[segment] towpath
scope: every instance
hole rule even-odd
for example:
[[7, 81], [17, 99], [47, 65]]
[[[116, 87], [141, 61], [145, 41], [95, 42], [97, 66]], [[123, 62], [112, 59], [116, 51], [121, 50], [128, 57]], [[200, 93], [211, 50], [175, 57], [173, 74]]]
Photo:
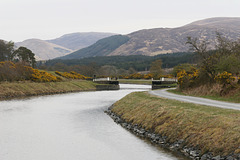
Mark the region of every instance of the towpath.
[[168, 92], [169, 88], [167, 89], [155, 90], [149, 91], [150, 94], [165, 98], [177, 100], [192, 103], [204, 105], [217, 107], [229, 109], [240, 110], [240, 103], [235, 103], [225, 102], [203, 98], [190, 96], [186, 96], [175, 94]]

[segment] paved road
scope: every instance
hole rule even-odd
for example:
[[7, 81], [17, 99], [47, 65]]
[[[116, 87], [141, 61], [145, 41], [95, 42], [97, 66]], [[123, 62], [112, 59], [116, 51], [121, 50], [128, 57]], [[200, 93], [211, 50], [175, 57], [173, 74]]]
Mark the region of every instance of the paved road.
[[150, 94], [155, 95], [166, 98], [171, 99], [173, 99], [186, 102], [199, 104], [211, 106], [223, 108], [229, 109], [240, 110], [240, 103], [232, 103], [219, 101], [196, 97], [188, 96], [179, 95], [168, 92], [166, 91], [170, 89], [160, 89], [162, 90], [157, 90], [149, 91]]

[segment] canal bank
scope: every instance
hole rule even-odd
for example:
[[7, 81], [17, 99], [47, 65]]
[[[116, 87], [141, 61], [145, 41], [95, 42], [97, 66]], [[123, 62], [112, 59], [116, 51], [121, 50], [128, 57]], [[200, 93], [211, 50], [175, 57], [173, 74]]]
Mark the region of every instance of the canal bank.
[[149, 90], [150, 86], [121, 85], [121, 89], [113, 91], [101, 91], [72, 93], [52, 95], [32, 97], [26, 99], [8, 100], [0, 102], [0, 160], [67, 160], [71, 159], [96, 160], [96, 159], [103, 160], [186, 160], [183, 158], [149, 144], [133, 135], [120, 126], [115, 124], [110, 117], [103, 112], [115, 102], [131, 92], [138, 91]]
[[185, 155], [193, 159], [212, 160], [240, 160], [240, 129], [239, 125], [240, 119], [240, 112], [238, 111], [198, 105], [160, 98], [144, 93], [139, 92], [128, 95], [114, 104], [107, 112], [117, 123], [139, 136], [148, 139], [156, 144], [184, 154]]
[[91, 81], [81, 80], [68, 80], [70, 81], [54, 82], [44, 82], [40, 83], [28, 81], [14, 82], [1, 82], [0, 85], [0, 91], [1, 89], [0, 96], [0, 100], [10, 99], [17, 98], [33, 96], [48, 95], [66, 93], [74, 92], [89, 91], [94, 91], [99, 90], [97, 91], [104, 90], [117, 90], [119, 89], [119, 85], [103, 84], [98, 84]]

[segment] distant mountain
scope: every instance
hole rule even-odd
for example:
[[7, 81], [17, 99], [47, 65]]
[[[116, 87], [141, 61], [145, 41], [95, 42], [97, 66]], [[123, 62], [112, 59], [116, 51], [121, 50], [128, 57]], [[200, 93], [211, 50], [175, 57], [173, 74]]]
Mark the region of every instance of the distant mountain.
[[58, 57], [64, 56], [72, 52], [81, 48], [87, 47], [93, 44], [100, 39], [114, 35], [116, 35], [114, 33], [110, 33], [92, 32], [85, 32], [87, 33], [81, 32], [83, 33], [75, 33], [67, 34], [55, 39], [51, 40], [30, 39], [26, 40], [22, 42], [18, 42], [17, 41], [16, 46], [23, 46], [28, 48], [34, 52], [32, 53], [35, 53], [37, 61], [38, 60], [45, 60], [52, 59]]
[[117, 35], [113, 33], [109, 33], [93, 32], [89, 32], [83, 33], [85, 32], [78, 32], [80, 33], [75, 33], [67, 34], [55, 39], [51, 40], [47, 40], [48, 42], [56, 44], [72, 50], [79, 50], [79, 49], [87, 47], [93, 44], [99, 40], [103, 38], [110, 37], [108, 36]]
[[69, 55], [64, 57], [64, 59], [79, 58], [94, 56], [102, 56], [125, 55], [144, 55], [151, 56], [168, 53], [185, 52], [189, 51], [189, 46], [186, 45], [186, 41], [188, 36], [199, 38], [201, 40], [207, 40], [210, 44], [210, 49], [214, 49], [216, 42], [216, 32], [223, 34], [223, 36], [232, 40], [236, 40], [240, 38], [240, 18], [227, 18], [221, 17], [219, 18], [211, 18], [198, 21], [191, 23], [181, 27], [175, 28], [164, 28], [146, 29], [134, 32], [123, 37], [129, 39], [120, 43], [114, 50], [108, 48], [108, 43], [110, 42], [113, 44], [118, 44], [118, 39], [113, 39], [110, 37], [105, 39], [100, 43], [93, 45], [75, 52]]
[[216, 26], [223, 28], [239, 29], [240, 28], [236, 26], [238, 25], [239, 27], [240, 23], [240, 18], [238, 17], [218, 17], [214, 18], [210, 18], [202, 20], [196, 21], [185, 26], [199, 25], [197, 26], [206, 26], [216, 28]]
[[222, 34], [229, 39], [236, 40], [240, 38], [240, 18], [209, 18], [211, 19], [200, 20], [178, 28], [160, 28], [144, 30], [139, 31], [129, 34], [130, 40], [118, 48], [109, 55], [151, 55], [151, 56], [165, 53], [182, 52], [188, 51], [188, 47], [185, 43], [188, 36], [195, 37], [199, 38], [200, 40], [204, 40], [208, 41], [211, 45], [212, 50], [216, 44], [216, 31]]
[[63, 56], [68, 54], [73, 51], [72, 50], [67, 48], [65, 48], [61, 46], [54, 44], [38, 39], [29, 39], [22, 42], [15, 43], [16, 46], [18, 47], [23, 46], [31, 50], [35, 55], [37, 60], [46, 60], [51, 59], [61, 56]]
[[94, 44], [90, 46], [79, 50], [63, 57], [59, 57], [59, 59], [76, 59], [88, 57], [102, 56], [106, 56], [110, 54], [113, 51], [123, 44], [127, 42], [129, 39], [129, 37], [127, 36], [119, 35], [116, 35], [102, 39], [98, 41]]
[[221, 17], [219, 18], [212, 18], [196, 21], [181, 27], [175, 28], [160, 28], [140, 30], [127, 35], [115, 35], [112, 33], [100, 33], [96, 32], [80, 33], [73, 33], [64, 35], [59, 38], [45, 41], [37, 39], [32, 39], [17, 43], [17, 46], [24, 46], [30, 49], [41, 59], [45, 60], [60, 57], [64, 59], [78, 58], [100, 56], [127, 55], [144, 55], [151, 56], [168, 53], [187, 52], [190, 48], [185, 44], [188, 36], [199, 38], [201, 40], [206, 40], [211, 44], [210, 49], [214, 48], [216, 44], [216, 32], [219, 32], [229, 39], [236, 40], [240, 38], [240, 17], [232, 18]]

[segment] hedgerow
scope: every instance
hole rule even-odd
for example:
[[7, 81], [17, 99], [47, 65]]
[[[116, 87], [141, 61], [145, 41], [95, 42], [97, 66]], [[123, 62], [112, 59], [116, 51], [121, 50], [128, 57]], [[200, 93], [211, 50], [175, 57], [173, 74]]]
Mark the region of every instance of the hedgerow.
[[31, 80], [35, 82], [57, 82], [62, 80], [61, 78], [53, 75], [45, 71], [40, 71], [36, 69], [34, 69], [30, 67], [29, 66], [30, 71], [31, 69], [33, 73], [31, 77]]
[[29, 66], [25, 66], [24, 64], [20, 63], [15, 63], [8, 61], [2, 61], [4, 62], [0, 62], [0, 81], [10, 81], [8, 82], [17, 81], [21, 81], [30, 80], [36, 82], [55, 82], [63, 80], [59, 77], [58, 77], [46, 72], [47, 71], [41, 71], [37, 69], [35, 69]]

